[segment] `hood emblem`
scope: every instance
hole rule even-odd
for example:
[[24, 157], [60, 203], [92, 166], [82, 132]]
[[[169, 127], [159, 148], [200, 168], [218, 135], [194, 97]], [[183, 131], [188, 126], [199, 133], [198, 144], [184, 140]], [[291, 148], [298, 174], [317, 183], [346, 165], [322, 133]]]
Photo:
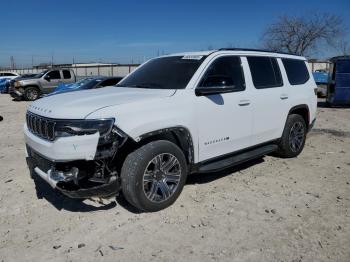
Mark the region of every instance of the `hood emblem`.
[[30, 107], [38, 111], [46, 113], [46, 112], [51, 113], [52, 111], [48, 109], [44, 108], [42, 108], [34, 106], [31, 105]]

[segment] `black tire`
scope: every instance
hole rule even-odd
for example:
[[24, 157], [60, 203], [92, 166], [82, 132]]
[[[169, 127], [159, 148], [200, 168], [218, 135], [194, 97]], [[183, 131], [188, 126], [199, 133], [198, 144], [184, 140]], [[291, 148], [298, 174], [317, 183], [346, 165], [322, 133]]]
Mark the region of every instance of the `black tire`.
[[[288, 116], [283, 133], [278, 145], [279, 147], [277, 154], [281, 157], [286, 158], [290, 158], [295, 157], [299, 155], [303, 149], [305, 142], [307, 131], [306, 124], [304, 118], [300, 115], [296, 114], [292, 114]], [[297, 131], [300, 127], [300, 132], [293, 132], [293, 128], [297, 128]], [[298, 136], [297, 141], [292, 139]]]
[[33, 101], [39, 98], [40, 94], [40, 90], [36, 87], [29, 87], [25, 89], [24, 92], [23, 96], [26, 101]]
[[[129, 203], [141, 211], [150, 212], [158, 211], [171, 205], [176, 201], [182, 190], [186, 181], [187, 173], [187, 165], [185, 157], [182, 151], [178, 146], [171, 142], [162, 140], [151, 142], [139, 148], [127, 156], [122, 167], [121, 174], [122, 191], [125, 198]], [[176, 186], [171, 181], [163, 182], [166, 181], [165, 174], [174, 174], [176, 173], [158, 172], [160, 175], [154, 178], [157, 171], [149, 171], [152, 175], [146, 175], [146, 170], [153, 164], [156, 166], [152, 161], [161, 156], [163, 158], [167, 156], [176, 158], [174, 167], [180, 175], [176, 175], [179, 180]], [[145, 190], [151, 186], [150, 192], [154, 188], [154, 198], [157, 197], [163, 196], [164, 182], [168, 191], [167, 192], [173, 191], [168, 197], [161, 201], [158, 199], [150, 200], [152, 193], [148, 194]], [[145, 175], [152, 178], [152, 182], [144, 182]], [[159, 166], [168, 162], [163, 162], [161, 161]], [[169, 159], [169, 163], [174, 161]], [[163, 185], [158, 187], [158, 183]], [[162, 180], [162, 174], [164, 179]]]

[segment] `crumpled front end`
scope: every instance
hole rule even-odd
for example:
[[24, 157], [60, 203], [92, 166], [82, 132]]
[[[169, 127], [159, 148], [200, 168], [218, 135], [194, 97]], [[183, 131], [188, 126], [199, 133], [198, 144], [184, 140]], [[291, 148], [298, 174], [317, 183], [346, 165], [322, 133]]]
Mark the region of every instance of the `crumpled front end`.
[[120, 179], [115, 162], [117, 161], [117, 151], [125, 142], [129, 138], [114, 125], [109, 134], [102, 137], [97, 133], [86, 135], [79, 135], [68, 137], [62, 137], [51, 141], [42, 138], [41, 130], [49, 130], [50, 126], [46, 127], [43, 119], [39, 119], [38, 124], [34, 118], [34, 124], [29, 122], [30, 128], [26, 123], [24, 128], [27, 154], [27, 163], [32, 176], [37, 175], [47, 182], [51, 187], [57, 189], [69, 197], [74, 198], [107, 197], [117, 195], [120, 189]]

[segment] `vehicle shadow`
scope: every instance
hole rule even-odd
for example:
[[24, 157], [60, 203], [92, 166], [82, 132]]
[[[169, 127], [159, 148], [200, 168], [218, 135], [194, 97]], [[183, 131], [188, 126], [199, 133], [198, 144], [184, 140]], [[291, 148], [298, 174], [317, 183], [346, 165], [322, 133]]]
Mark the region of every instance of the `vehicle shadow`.
[[320, 108], [329, 108], [329, 107], [326, 102], [327, 101], [318, 101], [317, 103], [317, 107]]
[[221, 171], [208, 173], [195, 173], [188, 176], [186, 184], [191, 184], [189, 185], [196, 184], [203, 184], [210, 183], [216, 180], [220, 179], [229, 175], [235, 175], [235, 173], [249, 168], [254, 165], [262, 163], [264, 161], [263, 157], [248, 161], [238, 165], [228, 168], [225, 169]]
[[[244, 170], [253, 166], [260, 163], [264, 162], [264, 161], [263, 157], [261, 157], [235, 166], [230, 168], [228, 168], [218, 172], [206, 173], [196, 173], [190, 174], [187, 178], [186, 185], [199, 184], [203, 184], [210, 183], [216, 180], [220, 179], [229, 175], [236, 175], [233, 173]], [[136, 214], [143, 213], [141, 212], [126, 201], [126, 200], [121, 193], [120, 195], [116, 197], [116, 200], [119, 205], [127, 210], [132, 213]]]
[[[91, 212], [96, 211], [107, 210], [115, 207], [118, 205], [124, 208], [130, 212], [135, 214], [143, 213], [137, 209], [133, 206], [127, 202], [123, 195], [121, 194], [115, 197], [115, 201], [104, 204], [99, 203], [99, 206], [95, 206], [84, 203], [84, 199], [74, 199], [67, 197], [58, 191], [53, 189], [44, 181], [40, 178], [34, 175], [33, 180], [35, 184], [37, 199], [45, 199], [49, 202], [58, 210], [66, 210], [72, 212]], [[264, 162], [263, 156], [261, 157], [223, 170], [218, 172], [204, 173], [193, 173], [187, 177], [186, 185], [199, 184], [203, 184], [210, 183], [214, 181], [225, 177], [229, 175], [235, 175], [234, 173], [247, 169], [257, 164]]]
[[113, 208], [118, 204], [114, 201], [106, 204], [99, 203], [99, 206], [95, 206], [84, 203], [84, 199], [74, 199], [67, 197], [61, 193], [56, 190], [54, 190], [44, 181], [40, 178], [34, 175], [33, 180], [35, 184], [37, 199], [45, 199], [49, 202], [58, 210], [62, 210], [62, 209], [73, 212], [88, 212], [106, 210]]
[[350, 108], [350, 105], [331, 105], [333, 106], [328, 105], [326, 101], [318, 101], [317, 106], [319, 108], [332, 108], [337, 109], [346, 108]]

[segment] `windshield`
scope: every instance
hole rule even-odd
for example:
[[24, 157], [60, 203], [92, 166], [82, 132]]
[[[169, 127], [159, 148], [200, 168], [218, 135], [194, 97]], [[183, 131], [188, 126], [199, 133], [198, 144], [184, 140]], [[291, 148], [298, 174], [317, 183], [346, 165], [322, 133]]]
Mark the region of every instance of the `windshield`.
[[151, 60], [142, 66], [125, 79], [120, 82], [117, 86], [140, 88], [165, 89], [184, 89], [198, 68], [204, 60], [206, 56], [172, 56], [166, 57], [158, 58]]
[[89, 79], [89, 81], [86, 81], [78, 86], [82, 89], [90, 89], [95, 87], [98, 83], [102, 81], [103, 80], [97, 79]]
[[45, 70], [40, 73], [34, 76], [33, 78], [40, 78], [50, 70]]

